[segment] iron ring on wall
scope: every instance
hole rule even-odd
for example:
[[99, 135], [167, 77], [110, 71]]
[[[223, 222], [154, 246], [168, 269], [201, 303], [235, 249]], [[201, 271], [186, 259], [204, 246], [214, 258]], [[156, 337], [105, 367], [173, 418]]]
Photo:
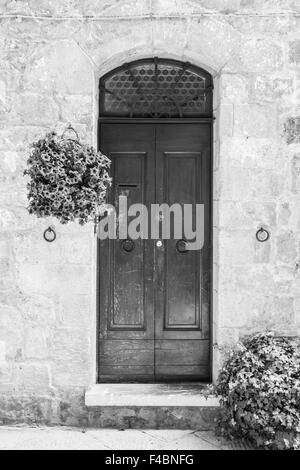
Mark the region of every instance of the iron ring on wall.
[[256, 239], [260, 242], [265, 242], [270, 238], [270, 234], [267, 230], [262, 227], [256, 232]]
[[44, 232], [43, 235], [44, 239], [48, 242], [52, 242], [55, 241], [56, 237], [56, 234], [53, 228], [49, 226]]

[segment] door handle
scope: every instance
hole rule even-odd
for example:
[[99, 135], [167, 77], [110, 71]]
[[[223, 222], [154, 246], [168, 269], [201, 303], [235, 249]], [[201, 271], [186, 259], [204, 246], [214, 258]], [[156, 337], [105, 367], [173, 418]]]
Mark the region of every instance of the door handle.
[[176, 250], [180, 253], [187, 253], [188, 251], [187, 247], [187, 243], [186, 240], [182, 239], [181, 239], [176, 242]]
[[130, 239], [124, 239], [126, 240], [122, 240], [121, 244], [121, 248], [127, 253], [129, 253], [133, 251], [135, 247], [134, 241]]

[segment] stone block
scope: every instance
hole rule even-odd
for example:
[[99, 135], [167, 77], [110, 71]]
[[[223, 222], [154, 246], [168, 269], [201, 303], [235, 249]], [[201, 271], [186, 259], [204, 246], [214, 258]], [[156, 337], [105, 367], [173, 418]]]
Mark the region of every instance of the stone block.
[[20, 93], [14, 95], [12, 99], [13, 101], [12, 107], [10, 112], [7, 116], [7, 121], [18, 125], [22, 124], [26, 124], [26, 126], [34, 125], [41, 126], [51, 126], [53, 127], [59, 118], [59, 108], [52, 97], [33, 93], [28, 93], [24, 94]]
[[245, 229], [251, 227], [253, 223], [251, 218], [243, 208], [243, 204], [239, 202], [227, 201], [222, 201], [222, 200], [218, 202], [218, 209], [219, 219], [213, 225], [219, 228], [224, 229], [228, 231], [235, 230], [241, 228]]
[[299, 295], [294, 297], [294, 307], [295, 323], [297, 327], [298, 333], [299, 336], [300, 324], [300, 299]]
[[[17, 360], [22, 356], [23, 340], [24, 322], [21, 313], [18, 308], [13, 306], [8, 305], [4, 304], [0, 304], [0, 340], [5, 342], [6, 346], [6, 358], [9, 360]], [[4, 296], [1, 294], [2, 298]]]
[[253, 235], [252, 231], [246, 230], [235, 230], [230, 232], [226, 232], [222, 230], [219, 236], [219, 263], [229, 265], [242, 265], [248, 263], [252, 263], [254, 254], [253, 245]]
[[292, 176], [293, 180], [292, 184], [293, 190], [295, 193], [299, 193], [300, 191], [300, 154], [296, 154], [298, 155], [294, 155], [292, 166]]
[[275, 288], [276, 290], [276, 294], [279, 296], [286, 297], [293, 294], [293, 280], [286, 278], [282, 275], [282, 277], [280, 277], [277, 279], [276, 280], [276, 284]]
[[49, 353], [51, 345], [52, 340], [51, 336], [51, 330], [44, 325], [40, 326], [34, 325], [28, 322], [26, 322], [24, 330], [24, 338], [23, 355], [24, 359], [29, 359], [38, 361], [49, 358]]
[[1, 156], [0, 164], [1, 178], [8, 178], [15, 173], [19, 165], [18, 165], [20, 158], [19, 154], [17, 152], [11, 151], [0, 151], [0, 158]]
[[[29, 217], [26, 207], [13, 204], [8, 208], [0, 208], [0, 230], [4, 232], [14, 232], [20, 230], [33, 229], [38, 223], [38, 219], [32, 215]], [[10, 190], [11, 185], [7, 186]], [[22, 198], [25, 196], [22, 194]]]
[[[242, 37], [240, 33], [227, 22], [219, 21], [218, 19], [210, 17], [197, 18], [192, 20], [189, 26], [185, 55], [195, 60], [195, 63], [211, 69], [216, 72], [222, 68], [226, 72], [236, 71], [240, 69], [240, 62], [239, 53]], [[201, 41], [199, 39], [201, 35]]]
[[[73, 387], [84, 386], [92, 380], [94, 372], [91, 368], [93, 363], [91, 356], [92, 351], [90, 344], [88, 332], [81, 329], [67, 328], [57, 328], [54, 333], [52, 345], [49, 350], [52, 360], [52, 364], [51, 368], [52, 374], [52, 382], [54, 386], [61, 389], [72, 386]], [[83, 316], [86, 313], [82, 312]]]
[[[0, 192], [0, 207], [3, 206], [11, 207], [16, 206], [27, 207], [28, 203], [27, 192], [26, 188], [19, 188], [17, 183], [14, 177], [9, 184], [5, 184], [5, 192]], [[13, 225], [11, 229], [14, 229]]]
[[220, 328], [218, 338], [218, 347], [223, 349], [224, 348], [230, 348], [230, 349], [235, 347], [239, 339], [239, 334], [238, 329], [234, 327], [230, 328], [222, 327], [224, 328]]
[[56, 264], [35, 264], [25, 263], [18, 266], [16, 276], [17, 282], [20, 289], [27, 294], [54, 294], [58, 295], [62, 293], [68, 292], [71, 294], [86, 294], [90, 292], [91, 286], [91, 270], [90, 266], [75, 264], [58, 265]]
[[61, 119], [64, 121], [73, 123], [82, 123], [90, 125], [93, 119], [92, 102], [91, 96], [81, 95], [65, 95], [57, 97], [57, 100], [60, 106], [61, 112]]
[[3, 106], [5, 106], [6, 98], [6, 85], [4, 81], [2, 80], [0, 80], [0, 107]]
[[58, 298], [57, 313], [58, 316], [57, 321], [62, 327], [77, 328], [84, 328], [87, 332], [88, 330], [92, 331], [95, 326], [94, 303], [93, 297], [92, 299], [90, 295], [69, 295], [66, 292], [65, 295], [62, 295]]
[[[14, 66], [13, 60], [7, 60], [7, 58], [2, 59], [2, 61], [0, 56], [0, 66], [1, 74], [3, 78], [3, 82], [5, 83], [5, 99], [9, 96], [10, 92], [17, 92], [20, 88], [23, 70], [18, 68]], [[7, 104], [7, 101], [2, 101], [4, 108]]]
[[160, 19], [153, 23], [153, 49], [154, 55], [159, 55], [161, 52], [172, 51], [172, 55], [180, 57], [183, 55], [186, 42], [187, 30], [188, 26], [186, 22], [180, 21], [176, 21], [173, 19]]
[[220, 166], [232, 166], [244, 168], [251, 168], [255, 169], [259, 168], [274, 169], [278, 167], [279, 161], [278, 163], [279, 155], [278, 142], [273, 138], [261, 138], [244, 136], [246, 137], [241, 137], [225, 138], [221, 139], [220, 148]]
[[[124, 0], [120, 3], [113, 0], [107, 0], [100, 2], [100, 5], [98, 0], [85, 0], [81, 1], [77, 0], [76, 2], [77, 6], [82, 14], [89, 15], [112, 17], [127, 17], [148, 15], [152, 12], [152, 7], [151, 2], [147, 1], [131, 0]], [[70, 9], [70, 6], [66, 5], [65, 4], [65, 8]], [[72, 6], [71, 9], [72, 12]]]
[[22, 295], [22, 301], [18, 303], [18, 307], [22, 315], [23, 320], [27, 325], [31, 325], [37, 327], [44, 328], [45, 331], [49, 331], [52, 326], [56, 324], [58, 314], [57, 309], [57, 301], [56, 297], [50, 297], [46, 295], [41, 295], [34, 293], [30, 295]]
[[214, 13], [219, 12], [224, 14], [224, 15], [232, 13], [239, 10], [240, 0], [203, 0], [199, 1], [173, 0], [152, 0], [152, 10], [153, 14], [158, 15], [175, 15], [185, 17], [183, 16], [194, 15], [211, 12]]
[[273, 331], [278, 334], [283, 335], [287, 334], [288, 335], [293, 331], [294, 327], [294, 301], [293, 297], [286, 296], [284, 297], [270, 296], [266, 299], [264, 307], [261, 309], [260, 318], [255, 318], [256, 328], [261, 330], [266, 329]]
[[260, 11], [268, 12], [270, 11], [279, 13], [282, 9], [283, 8], [288, 8], [289, 6], [289, 2], [288, 0], [284, 0], [279, 2], [275, 0], [271, 0], [263, 4], [257, 0], [241, 0], [240, 2], [240, 6], [241, 10], [245, 13], [249, 12], [253, 13], [254, 12], [262, 12]]
[[249, 98], [250, 86], [251, 84], [250, 79], [247, 75], [243, 75], [223, 73], [221, 76], [220, 90], [221, 88], [222, 97], [229, 101], [234, 103], [239, 102], [245, 103]]
[[[243, 15], [238, 15], [230, 20], [232, 25], [239, 31], [246, 36], [254, 38], [255, 37], [261, 38], [262, 36], [266, 38], [269, 37], [274, 39], [297, 31], [298, 27], [298, 19], [296, 15], [276, 15], [260, 14], [254, 15], [245, 14]], [[261, 13], [262, 3], [260, 3], [259, 12]], [[280, 5], [278, 1], [276, 5]]]
[[298, 143], [300, 142], [300, 116], [295, 116], [297, 117], [289, 117], [284, 124], [284, 133], [286, 140], [287, 144]]
[[16, 363], [13, 369], [12, 380], [15, 388], [18, 392], [27, 393], [34, 393], [38, 391], [38, 393], [42, 393], [49, 390], [50, 384], [50, 380], [49, 369], [46, 364], [38, 364]]
[[33, 392], [27, 395], [17, 394], [10, 392], [2, 393], [0, 397], [0, 423], [3, 425], [23, 424], [34, 425], [48, 424], [53, 423], [52, 408], [51, 398], [42, 395], [36, 394]]
[[253, 192], [252, 190], [253, 199], [258, 200], [274, 200], [282, 194], [286, 180], [282, 174], [275, 172], [270, 171], [270, 172], [264, 170], [260, 171], [258, 170], [257, 172], [253, 172], [253, 177], [252, 184]]
[[[123, 63], [142, 57], [149, 57], [153, 56], [152, 36], [152, 30], [151, 21], [135, 19], [136, 20], [122, 21], [118, 22], [117, 33], [116, 31], [116, 22], [100, 22], [86, 23], [76, 35], [76, 41], [87, 56], [91, 58], [95, 65], [99, 77], [107, 71]], [[116, 63], [116, 57], [119, 59]]]
[[300, 40], [296, 40], [289, 43], [289, 59], [291, 64], [293, 64], [298, 65], [300, 62]]
[[299, 239], [298, 232], [299, 234], [300, 220], [300, 215], [298, 209], [299, 205], [299, 201], [298, 192], [293, 193], [288, 190], [286, 193], [286, 198], [288, 198], [288, 203], [285, 198], [280, 199], [282, 200], [278, 203], [277, 214], [278, 225], [281, 225], [285, 230], [289, 229], [295, 233], [295, 237]]
[[283, 263], [289, 264], [293, 266], [295, 262], [297, 255], [296, 243], [295, 238], [293, 232], [285, 231], [280, 233], [276, 236], [277, 260]]
[[2, 257], [1, 259], [0, 257], [0, 289], [1, 291], [9, 289], [13, 287], [14, 285], [14, 267], [12, 262], [10, 258], [6, 258]]
[[25, 151], [28, 152], [29, 143], [37, 140], [47, 132], [47, 130], [45, 127], [17, 126], [13, 126], [7, 124], [0, 124], [0, 150], [12, 151], [14, 153], [18, 152], [18, 156]]
[[226, 168], [220, 168], [218, 175], [219, 177], [215, 188], [216, 194], [216, 198], [219, 199], [235, 201], [246, 200], [251, 200], [252, 189], [250, 184], [252, 172], [245, 168]]
[[[277, 219], [278, 221], [278, 225], [280, 225], [287, 226], [289, 223], [291, 215], [291, 208], [289, 202], [280, 202], [277, 209], [278, 215]], [[300, 175], [300, 159], [299, 161], [299, 177]], [[299, 191], [300, 189], [300, 183], [299, 185]]]
[[271, 39], [254, 38], [256, 37], [250, 39], [241, 41], [240, 53], [241, 69], [245, 72], [256, 72], [260, 73], [263, 71], [277, 70], [282, 69], [284, 62], [283, 48], [280, 42], [276, 42]]
[[158, 429], [162, 428], [169, 429], [191, 429], [206, 430], [215, 428], [215, 421], [219, 415], [219, 407], [152, 407], [103, 407], [89, 412], [89, 425], [93, 427], [126, 429], [131, 428]]
[[272, 105], [266, 105], [262, 106], [258, 105], [244, 103], [244, 104], [235, 104], [234, 125], [234, 135], [240, 137], [264, 138], [275, 137], [278, 131], [276, 108]]
[[218, 133], [220, 137], [227, 136], [232, 136], [233, 132], [233, 123], [234, 109], [232, 104], [222, 104], [219, 109], [218, 112], [219, 116], [218, 123], [219, 131]]
[[0, 368], [1, 368], [6, 365], [6, 342], [1, 340], [0, 343]]
[[243, 211], [251, 217], [253, 226], [257, 227], [261, 226], [274, 227], [276, 223], [276, 202], [270, 202], [262, 203], [258, 202], [253, 203], [251, 202], [243, 204]]
[[3, 238], [5, 239], [0, 239], [0, 258], [6, 258], [10, 252], [10, 241], [8, 237], [7, 239]]
[[274, 226], [276, 222], [276, 203], [264, 203], [264, 204], [257, 202], [245, 202], [219, 201], [219, 222], [218, 226], [229, 231], [231, 230], [244, 229], [251, 229], [255, 230], [260, 225]]
[[[219, 318], [219, 331], [224, 328], [241, 328], [247, 326], [249, 309], [248, 306], [248, 295], [239, 293], [233, 296], [228, 292], [219, 292], [219, 304], [222, 308]], [[249, 303], [253, 309], [254, 306], [254, 302]]]
[[89, 424], [88, 419], [88, 411], [84, 403], [84, 387], [77, 387], [73, 385], [65, 387], [64, 391], [60, 393], [56, 400], [57, 404], [57, 409], [56, 413], [57, 419], [58, 424], [61, 424], [71, 426], [78, 426], [85, 427]]
[[[273, 271], [271, 266], [253, 264], [246, 266], [224, 266], [220, 280], [220, 285], [224, 291], [226, 290], [229, 292], [232, 287], [236, 291], [240, 291], [240, 294], [245, 298], [252, 293], [255, 292], [256, 297], [261, 298], [262, 296], [275, 295], [276, 291]], [[230, 290], [226, 284], [226, 276], [230, 276], [231, 280]]]
[[174, 0], [152, 0], [152, 10], [153, 14], [158, 15], [180, 15], [185, 16], [191, 14], [200, 13], [206, 10], [204, 6], [202, 1], [200, 2], [187, 2], [183, 0], [177, 0], [175, 3]]
[[[217, 11], [224, 14], [224, 15], [232, 13], [239, 10], [240, 4], [240, 0], [202, 0], [200, 3], [202, 7], [210, 11]], [[198, 2], [193, 2], [196, 6]]]
[[0, 261], [0, 279], [9, 275], [10, 273], [9, 258], [1, 258]]
[[45, 224], [43, 228], [39, 231], [18, 233], [14, 238], [13, 247], [17, 262], [18, 263], [43, 264], [57, 264], [57, 265], [74, 263], [79, 264], [85, 264], [90, 265], [92, 261], [92, 250], [93, 242], [89, 233], [83, 230], [77, 231], [75, 227], [68, 232], [61, 232], [61, 225], [57, 223], [54, 226], [57, 237], [54, 243], [46, 243], [43, 237], [43, 232], [48, 225]]
[[[4, 2], [6, 7], [2, 11], [8, 12], [12, 14], [25, 14], [46, 15], [53, 14], [57, 11], [55, 2], [52, 0], [45, 0], [41, 1], [33, 0], [30, 2], [25, 3], [21, 1], [15, 0], [16, 1]], [[73, 0], [71, 3], [74, 4]]]
[[294, 76], [286, 76], [286, 74], [283, 76], [263, 75], [259, 75], [254, 79], [253, 94], [256, 101], [260, 103], [263, 101], [273, 101], [293, 94], [295, 90], [295, 80]]
[[277, 172], [261, 169], [252, 170], [246, 168], [228, 167], [228, 168], [220, 170], [219, 175], [218, 187], [216, 189], [216, 197], [224, 200], [241, 201], [258, 201], [263, 202], [272, 201], [282, 193], [285, 182], [281, 174], [280, 176]]
[[270, 262], [271, 250], [271, 244], [270, 242], [266, 242], [262, 243], [258, 242], [255, 245], [254, 262], [257, 263], [268, 263]]
[[93, 77], [91, 64], [88, 58], [77, 44], [72, 40], [61, 40], [53, 43], [37, 47], [34, 53], [27, 62], [26, 69], [24, 75], [24, 87], [26, 91], [30, 91], [47, 93], [52, 92], [64, 94], [71, 94], [88, 95], [92, 93], [93, 87]]

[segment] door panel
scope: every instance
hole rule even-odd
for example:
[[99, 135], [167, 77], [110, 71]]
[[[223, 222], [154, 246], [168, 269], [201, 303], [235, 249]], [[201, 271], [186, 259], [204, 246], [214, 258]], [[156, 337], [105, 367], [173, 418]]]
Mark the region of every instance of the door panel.
[[209, 340], [188, 340], [156, 340], [155, 345], [155, 370], [156, 380], [172, 381], [175, 380], [208, 380], [209, 376]]
[[[154, 381], [154, 324], [153, 301], [153, 245], [146, 240], [134, 240], [134, 249], [128, 253], [123, 247], [123, 240], [99, 240], [99, 303], [100, 311], [99, 334], [99, 368], [100, 380], [104, 381], [135, 380], [141, 381], [145, 380]], [[110, 192], [108, 202], [113, 203], [118, 211], [118, 195], [125, 195], [128, 199], [128, 205], [139, 202], [148, 205], [154, 200], [155, 127], [139, 125], [124, 125], [103, 125], [101, 129], [101, 150], [108, 155], [112, 162], [111, 173], [113, 180], [113, 186]]]
[[[156, 263], [158, 276], [156, 294], [155, 341], [155, 371], [156, 379], [193, 378], [197, 377], [208, 380], [209, 376], [209, 253], [210, 242], [209, 231], [205, 235], [205, 244], [201, 250], [178, 252], [176, 245], [177, 239], [164, 240], [162, 248], [156, 250]], [[205, 171], [205, 160], [210, 162], [210, 126], [187, 124], [171, 124], [169, 125], [157, 125], [156, 140], [156, 161], [157, 203], [166, 202], [170, 205], [176, 203], [183, 208], [185, 204], [205, 204], [205, 225], [210, 226], [209, 197], [210, 199], [209, 172]]]
[[177, 250], [177, 240], [172, 232], [169, 240], [163, 240], [162, 247], [157, 247], [154, 240], [134, 240], [134, 249], [129, 253], [123, 250], [121, 240], [107, 240], [99, 242], [99, 305], [100, 312], [99, 331], [99, 381], [209, 380], [209, 336], [210, 240], [210, 124], [150, 124], [101, 124], [100, 149], [112, 159], [113, 188], [110, 193], [110, 201], [117, 207], [119, 194], [128, 196], [128, 205], [138, 202], [147, 205], [149, 212], [151, 203], [186, 204], [205, 203], [205, 244], [201, 250], [182, 253]]
[[[110, 322], [110, 330], [118, 328], [130, 330], [145, 330], [145, 323], [144, 300], [145, 295], [143, 279], [144, 275], [145, 259], [143, 241], [139, 239], [134, 241], [134, 247], [131, 253], [123, 249], [122, 241], [117, 241], [113, 244], [111, 265], [112, 273], [111, 297]], [[140, 202], [144, 203], [144, 177], [147, 154], [147, 152], [142, 153], [124, 152], [123, 153], [111, 152], [110, 157], [114, 163], [114, 206], [118, 209], [119, 196], [127, 196], [128, 206], [132, 204]]]
[[[164, 292], [165, 299], [164, 328], [160, 332], [177, 329], [200, 329], [200, 310], [199, 306], [200, 300], [198, 260], [199, 252], [193, 252], [179, 253], [176, 247], [177, 239], [165, 240], [165, 251], [162, 269], [165, 281]], [[164, 201], [170, 205], [179, 203], [182, 208], [184, 204], [195, 204], [200, 198], [196, 196], [200, 188], [197, 180], [199, 177], [199, 164], [201, 156], [200, 152], [195, 153], [187, 152], [162, 152], [164, 161], [164, 184], [162, 197]], [[160, 142], [157, 148], [158, 159], [160, 156], [162, 142]], [[158, 198], [161, 200], [159, 193]]]
[[101, 381], [122, 381], [154, 381], [154, 358], [153, 353], [154, 349], [153, 344], [153, 339], [147, 340], [121, 339], [123, 340], [105, 340], [100, 341], [100, 364], [99, 371]]

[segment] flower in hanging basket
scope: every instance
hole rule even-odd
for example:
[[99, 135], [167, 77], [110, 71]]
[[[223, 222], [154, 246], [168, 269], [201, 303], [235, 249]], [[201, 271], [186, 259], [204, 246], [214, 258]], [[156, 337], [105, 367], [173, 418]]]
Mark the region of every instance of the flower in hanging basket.
[[34, 214], [38, 217], [54, 216], [63, 224], [76, 220], [82, 225], [94, 219], [105, 202], [106, 192], [111, 183], [111, 179], [108, 172], [110, 165], [110, 161], [107, 157], [90, 146], [84, 145], [73, 139], [65, 139], [52, 132], [32, 144], [32, 150], [27, 162], [28, 167], [24, 172], [30, 179], [27, 185], [29, 205], [28, 207], [29, 213]]

